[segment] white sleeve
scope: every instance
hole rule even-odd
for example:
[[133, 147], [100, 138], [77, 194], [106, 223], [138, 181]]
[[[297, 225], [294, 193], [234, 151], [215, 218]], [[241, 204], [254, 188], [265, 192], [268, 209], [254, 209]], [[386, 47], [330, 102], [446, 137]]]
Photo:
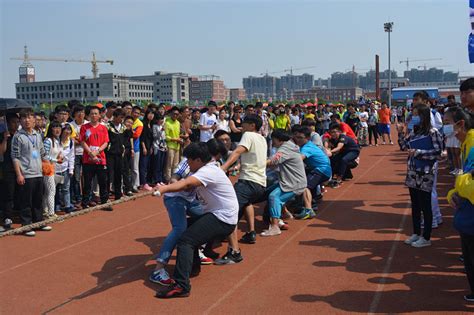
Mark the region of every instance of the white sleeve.
[[207, 122], [207, 119], [206, 114], [202, 114], [200, 118], [199, 125], [204, 126], [206, 126]]
[[215, 177], [216, 177], [214, 170], [210, 167], [206, 166], [202, 166], [197, 172], [190, 176], [194, 177], [200, 181], [204, 187], [206, 187], [211, 183], [215, 181]]
[[249, 152], [252, 144], [252, 142], [248, 133], [249, 132], [245, 132], [242, 136], [242, 137], [238, 145], [241, 146], [245, 147]]

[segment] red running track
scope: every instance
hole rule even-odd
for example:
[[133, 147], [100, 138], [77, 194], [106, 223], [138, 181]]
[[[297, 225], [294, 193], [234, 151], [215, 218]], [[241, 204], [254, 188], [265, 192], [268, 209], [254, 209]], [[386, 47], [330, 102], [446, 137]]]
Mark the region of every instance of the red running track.
[[[337, 313], [356, 312], [360, 313], [447, 312], [474, 312], [474, 306], [467, 304], [462, 297], [467, 291], [468, 285], [459, 259], [460, 241], [452, 225], [452, 210], [446, 207], [446, 199], [440, 198], [445, 223], [433, 233], [433, 247], [416, 249], [403, 244], [403, 240], [411, 233], [411, 224], [408, 193], [403, 185], [406, 155], [393, 146], [363, 148], [360, 166], [354, 171], [355, 179], [327, 193], [315, 221], [290, 221], [290, 230], [277, 237], [265, 238], [258, 237], [256, 245], [242, 245], [244, 262], [230, 266], [203, 266], [200, 276], [193, 279], [191, 297], [184, 299], [160, 300], [153, 297], [158, 286], [146, 280], [154, 266], [152, 258], [169, 230], [169, 220], [160, 198], [148, 197], [118, 205], [113, 212], [98, 211], [55, 224], [53, 232], [39, 232], [35, 238], [12, 236], [0, 239], [1, 256], [0, 265], [0, 314], [84, 314], [231, 313]], [[439, 187], [440, 195], [444, 196], [454, 178], [441, 174]], [[258, 215], [257, 229], [263, 228]], [[225, 245], [216, 250], [224, 254]], [[170, 269], [175, 265], [172, 259]]]

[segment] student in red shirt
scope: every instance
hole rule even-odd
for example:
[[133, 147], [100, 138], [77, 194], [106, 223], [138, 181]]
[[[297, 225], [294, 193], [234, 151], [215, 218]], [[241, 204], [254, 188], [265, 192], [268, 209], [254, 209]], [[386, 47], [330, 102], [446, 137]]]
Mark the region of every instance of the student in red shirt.
[[386, 144], [385, 137], [385, 135], [388, 135], [389, 142], [392, 146], [394, 144], [393, 143], [391, 139], [390, 130], [390, 122], [391, 112], [389, 108], [387, 108], [387, 104], [384, 102], [382, 102], [381, 108], [378, 112], [379, 120], [379, 132], [382, 137], [383, 143], [381, 144]]
[[357, 144], [358, 142], [357, 138], [351, 127], [347, 124], [341, 121], [339, 115], [332, 115], [331, 118], [332, 122], [335, 122], [339, 124], [341, 129], [342, 133], [353, 139]]
[[[80, 133], [80, 142], [84, 150], [83, 159], [83, 175], [84, 183], [82, 204], [84, 208], [96, 205], [91, 200], [91, 187], [93, 178], [96, 174], [98, 180], [101, 204], [107, 203], [108, 199], [107, 172], [105, 150], [109, 142], [108, 130], [104, 125], [100, 124], [100, 113], [99, 108], [95, 106], [91, 106], [89, 116], [90, 122], [81, 126]], [[103, 209], [105, 210], [112, 211], [111, 206]]]

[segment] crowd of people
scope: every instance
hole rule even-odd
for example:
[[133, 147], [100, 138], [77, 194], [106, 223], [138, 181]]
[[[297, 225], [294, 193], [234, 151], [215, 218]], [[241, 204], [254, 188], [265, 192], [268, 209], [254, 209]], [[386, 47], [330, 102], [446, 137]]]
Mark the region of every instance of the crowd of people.
[[[199, 273], [201, 264], [235, 264], [244, 260], [238, 242], [253, 244], [257, 241], [254, 205], [264, 202], [264, 220], [268, 225], [260, 237], [274, 237], [290, 227], [287, 219], [294, 218], [302, 220], [314, 218], [327, 186], [336, 189], [353, 178], [352, 169], [358, 166], [360, 152], [364, 146], [393, 145], [391, 126], [396, 125], [400, 149], [408, 152], [406, 184], [410, 190], [413, 218], [413, 234], [405, 243], [415, 247], [429, 247], [432, 229], [443, 223], [436, 192], [437, 172], [446, 146], [451, 173], [456, 177], [456, 185], [449, 198], [452, 205], [458, 209], [455, 222], [463, 243], [463, 257], [471, 287], [474, 293], [474, 194], [471, 174], [474, 168], [474, 119], [470, 116], [474, 110], [474, 79], [468, 79], [461, 85], [462, 107], [451, 96], [447, 105], [437, 106], [424, 91], [415, 94], [412, 106], [388, 108], [386, 103], [367, 101], [343, 105], [315, 104], [311, 106], [257, 103], [244, 106], [230, 102], [220, 107], [212, 100], [204, 108], [174, 107], [151, 103], [143, 108], [127, 102], [83, 106], [77, 99], [56, 107], [49, 117], [29, 109], [5, 115], [6, 129], [0, 137], [1, 172], [0, 176], [2, 232], [11, 228], [14, 218], [18, 217], [22, 226], [101, 204], [104, 210], [113, 211], [108, 202], [143, 191], [149, 191], [164, 198], [172, 229], [161, 246], [156, 267], [150, 277], [151, 281], [167, 286], [166, 290], [156, 293], [161, 298], [188, 296], [191, 288], [189, 278]], [[165, 270], [174, 248], [177, 247], [177, 264], [172, 278]], [[213, 250], [214, 242], [228, 240], [228, 251], [221, 257]], [[244, 215], [247, 222], [246, 233], [239, 240], [236, 225]], [[35, 229], [25, 230], [26, 236], [35, 236]], [[50, 231], [51, 226], [43, 225], [39, 230]], [[234, 185], [229, 179], [238, 175]], [[472, 293], [466, 297], [474, 300]]]

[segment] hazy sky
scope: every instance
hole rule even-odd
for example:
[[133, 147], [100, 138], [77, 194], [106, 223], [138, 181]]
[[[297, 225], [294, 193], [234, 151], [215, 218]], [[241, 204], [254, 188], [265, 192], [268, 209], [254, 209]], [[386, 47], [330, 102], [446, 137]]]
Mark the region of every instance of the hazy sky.
[[[0, 0], [0, 36], [1, 42], [0, 59], [0, 97], [14, 97], [14, 83], [18, 81], [18, 67], [22, 61], [11, 61], [10, 57], [22, 56], [24, 43], [28, 45], [31, 56], [46, 57], [90, 58], [93, 50], [99, 59], [114, 59], [115, 65], [99, 64], [100, 71], [134, 75], [151, 74], [155, 71], [184, 72], [194, 75], [216, 74], [222, 77], [227, 87], [242, 87], [242, 77], [283, 69], [316, 66], [306, 71], [318, 77], [326, 77], [335, 71], [345, 71], [354, 65], [359, 69], [374, 68], [374, 54], [380, 54], [382, 69], [387, 66], [387, 35], [383, 29], [383, 22], [394, 21], [392, 37], [392, 65], [401, 75], [406, 66], [398, 62], [407, 57], [414, 59], [440, 58], [444, 60], [427, 62], [427, 66], [446, 66], [444, 70], [461, 71], [461, 75], [474, 74], [474, 67], [468, 63], [467, 38], [470, 31], [468, 0], [399, 1], [395, 0], [353, 0], [339, 1], [319, 0], [267, 1], [227, 0], [203, 1], [198, 0], [172, 1], [137, 0], [133, 1], [89, 0], [54, 1], [50, 0]], [[37, 81], [78, 78], [82, 75], [91, 76], [90, 63], [34, 62]], [[412, 64], [416, 67], [425, 63]]]

